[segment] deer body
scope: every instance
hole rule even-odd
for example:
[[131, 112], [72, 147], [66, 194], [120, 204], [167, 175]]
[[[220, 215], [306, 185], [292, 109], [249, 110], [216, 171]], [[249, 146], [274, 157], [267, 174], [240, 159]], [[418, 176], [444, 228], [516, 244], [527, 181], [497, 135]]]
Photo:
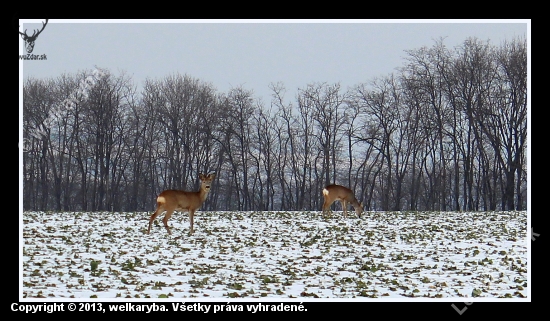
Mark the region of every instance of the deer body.
[[193, 234], [194, 213], [205, 201], [210, 190], [211, 184], [216, 174], [203, 175], [205, 174], [198, 174], [201, 181], [200, 191], [194, 191], [173, 190], [166, 190], [159, 194], [157, 198], [157, 207], [155, 213], [151, 215], [149, 222], [148, 233], [149, 235], [152, 223], [157, 216], [166, 210], [166, 213], [162, 221], [169, 234], [172, 234], [167, 223], [174, 211], [188, 211], [189, 214], [190, 226], [189, 234]]
[[325, 187], [322, 192], [323, 194], [324, 201], [322, 209], [323, 215], [328, 211], [330, 207], [336, 200], [340, 201], [343, 209], [343, 214], [347, 219], [347, 203], [351, 204], [354, 208], [357, 215], [360, 219], [363, 211], [363, 204], [358, 201], [355, 196], [352, 190], [346, 187], [339, 185], [332, 184]]

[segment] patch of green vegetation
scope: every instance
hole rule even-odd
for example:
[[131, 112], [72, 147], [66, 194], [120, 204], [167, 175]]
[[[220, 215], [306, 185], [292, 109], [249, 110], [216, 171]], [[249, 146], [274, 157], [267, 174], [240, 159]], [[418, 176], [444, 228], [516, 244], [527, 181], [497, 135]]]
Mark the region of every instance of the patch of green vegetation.
[[129, 259], [126, 260], [122, 265], [122, 270], [125, 271], [135, 271], [136, 266], [137, 267], [141, 267], [142, 265], [142, 260], [135, 256], [134, 261], [132, 261]]
[[240, 293], [234, 292], [230, 292], [229, 294], [229, 291], [226, 295], [227, 297], [231, 298], [235, 298], [242, 297], [238, 294]]
[[209, 265], [200, 266], [195, 264], [189, 271], [189, 273], [204, 274], [215, 274], [217, 269]]
[[303, 297], [308, 297], [319, 298], [319, 296], [318, 295], [314, 293], [309, 293], [304, 291], [300, 293], [300, 296]]
[[475, 289], [475, 287], [472, 291], [472, 297], [479, 297], [481, 295], [482, 291], [479, 289]]
[[275, 283], [279, 283], [279, 279], [273, 276], [269, 277], [270, 276], [263, 276], [261, 279], [262, 283], [264, 284]]
[[478, 265], [484, 265], [493, 264], [493, 263], [492, 259], [490, 259], [487, 257], [486, 257], [482, 260], [478, 261]]
[[152, 287], [152, 289], [157, 290], [161, 290], [162, 288], [162, 287], [166, 286], [166, 282], [156, 281]]
[[241, 290], [245, 287], [241, 284], [236, 282], [235, 283], [231, 283], [226, 286], [230, 289], [238, 290]]

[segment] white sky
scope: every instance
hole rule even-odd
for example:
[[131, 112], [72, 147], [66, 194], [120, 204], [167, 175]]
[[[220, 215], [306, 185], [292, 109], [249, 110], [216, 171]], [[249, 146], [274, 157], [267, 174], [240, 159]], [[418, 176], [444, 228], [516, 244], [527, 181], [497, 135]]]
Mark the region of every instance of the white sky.
[[[108, 69], [117, 75], [123, 71], [130, 75], [139, 89], [146, 78], [160, 79], [176, 73], [185, 74], [211, 84], [221, 93], [240, 86], [254, 92], [256, 97], [260, 97], [266, 102], [270, 101], [269, 83], [282, 82], [289, 91], [286, 98], [292, 98], [298, 88], [303, 88], [314, 82], [340, 83], [343, 89], [390, 74], [404, 64], [405, 51], [434, 45], [436, 40], [443, 36], [445, 45], [451, 48], [461, 44], [471, 36], [498, 46], [504, 41], [510, 41], [517, 37], [530, 37], [531, 21], [527, 19], [517, 20], [59, 20], [51, 19], [36, 41], [33, 54], [47, 56], [47, 60], [20, 61], [20, 77], [57, 77], [64, 73], [73, 74], [83, 70], [93, 70], [95, 66]], [[41, 20], [20, 20], [19, 32], [27, 29], [27, 34], [32, 35], [32, 31], [41, 27]], [[20, 38], [20, 54], [25, 54], [24, 43]]]

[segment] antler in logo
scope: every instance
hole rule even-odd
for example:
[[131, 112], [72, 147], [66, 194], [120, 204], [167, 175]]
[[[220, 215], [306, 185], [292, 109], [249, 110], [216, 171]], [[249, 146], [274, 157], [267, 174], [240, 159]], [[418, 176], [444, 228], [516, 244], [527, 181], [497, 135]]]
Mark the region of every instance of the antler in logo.
[[47, 18], [43, 24], [43, 25], [40, 31], [34, 30], [32, 36], [27, 35], [27, 31], [26, 28], [24, 33], [23, 33], [19, 31], [23, 40], [25, 41], [26, 45], [26, 49], [27, 53], [32, 53], [33, 49], [34, 49], [35, 41], [40, 33], [43, 31], [48, 22]]

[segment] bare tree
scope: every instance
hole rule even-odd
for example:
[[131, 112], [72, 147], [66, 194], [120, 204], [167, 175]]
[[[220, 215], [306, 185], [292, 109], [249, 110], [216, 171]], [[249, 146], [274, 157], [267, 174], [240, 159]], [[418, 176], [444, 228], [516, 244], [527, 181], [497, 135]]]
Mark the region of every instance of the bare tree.
[[527, 189], [527, 45], [525, 39], [515, 39], [498, 47], [472, 37], [453, 49], [446, 48], [441, 38], [430, 48], [425, 47], [408, 51], [405, 63], [396, 73], [354, 86], [344, 93], [339, 84], [313, 83], [298, 89], [297, 95], [288, 101], [283, 83], [270, 84], [272, 95], [269, 107], [243, 87], [232, 88], [228, 93], [218, 93], [212, 85], [186, 75], [174, 74], [158, 80], [148, 79], [139, 93], [125, 72], [116, 75], [106, 70], [99, 72], [87, 70], [50, 79], [26, 78], [23, 90], [23, 135], [25, 139], [23, 165], [23, 205], [25, 210], [78, 210], [111, 211], [153, 210], [155, 197], [164, 189], [198, 189], [197, 173], [216, 172], [217, 181], [202, 208], [233, 210], [320, 210], [322, 204], [321, 189], [329, 183], [340, 183], [351, 187], [369, 210], [504, 210], [524, 209]]
[[[525, 174], [525, 156], [527, 137], [527, 53], [525, 39], [517, 39], [510, 42], [506, 42], [496, 52], [494, 57], [497, 70], [496, 79], [487, 96], [486, 101], [476, 113], [481, 128], [493, 150], [493, 154], [504, 173], [504, 191], [502, 199], [502, 208], [509, 210], [522, 209], [523, 205], [522, 181]], [[490, 168], [495, 164], [488, 164]]]

